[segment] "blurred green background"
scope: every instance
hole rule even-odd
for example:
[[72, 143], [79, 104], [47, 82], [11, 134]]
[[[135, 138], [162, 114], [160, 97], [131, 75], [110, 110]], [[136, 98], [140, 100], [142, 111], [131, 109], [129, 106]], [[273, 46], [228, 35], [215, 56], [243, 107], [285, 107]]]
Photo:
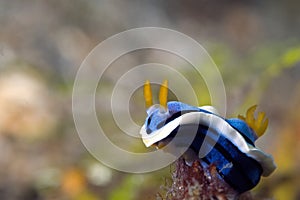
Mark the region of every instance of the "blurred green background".
[[[102, 1], [85, 1], [81, 0], [65, 1], [32, 0], [28, 1], [5, 0], [0, 2], [0, 189], [0, 199], [68, 199], [83, 200], [106, 199], [112, 200], [119, 199], [155, 199], [157, 192], [163, 192], [162, 187], [170, 181], [170, 167], [151, 173], [135, 175], [119, 172], [106, 167], [91, 156], [80, 142], [73, 122], [71, 104], [72, 88], [76, 73], [85, 56], [100, 42], [113, 35], [131, 28], [147, 26], [155, 26], [173, 29], [189, 35], [203, 45], [218, 66], [224, 80], [227, 96], [227, 116], [231, 117], [246, 113], [247, 108], [255, 104], [259, 104], [259, 110], [266, 112], [270, 121], [268, 131], [258, 142], [258, 146], [274, 156], [278, 168], [272, 176], [263, 179], [253, 192], [258, 198], [291, 199], [300, 199], [300, 101], [300, 2], [290, 0], [284, 1], [232, 0], [210, 1], [206, 0], [150, 1], [130, 0]], [[143, 122], [145, 115], [141, 90], [137, 90], [131, 110], [134, 119], [139, 123]], [[108, 70], [101, 88], [111, 90], [122, 63], [115, 63], [115, 69]], [[143, 149], [142, 143], [127, 139], [122, 141], [112, 132], [116, 129], [112, 128], [110, 138], [128, 149]], [[127, 65], [151, 61], [151, 56], [146, 52], [127, 57]], [[198, 100], [204, 104], [210, 102], [208, 92], [202, 92]], [[191, 79], [194, 87], [199, 91], [206, 91], [205, 85]], [[112, 119], [109, 116], [100, 120], [110, 129]], [[100, 99], [97, 106], [100, 111], [103, 107]], [[154, 57], [159, 60], [159, 56]]]

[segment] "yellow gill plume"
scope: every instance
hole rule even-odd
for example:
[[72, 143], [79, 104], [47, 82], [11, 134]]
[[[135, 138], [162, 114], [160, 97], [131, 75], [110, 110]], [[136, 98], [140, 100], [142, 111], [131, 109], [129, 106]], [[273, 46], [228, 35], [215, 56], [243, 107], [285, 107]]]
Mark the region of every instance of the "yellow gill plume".
[[249, 108], [246, 113], [246, 117], [239, 115], [238, 118], [244, 120], [254, 131], [257, 135], [259, 137], [263, 135], [266, 130], [268, 126], [268, 120], [269, 119], [265, 118], [265, 113], [263, 112], [259, 112], [257, 118], [258, 119], [255, 119], [254, 114], [257, 107], [257, 105], [254, 105]]

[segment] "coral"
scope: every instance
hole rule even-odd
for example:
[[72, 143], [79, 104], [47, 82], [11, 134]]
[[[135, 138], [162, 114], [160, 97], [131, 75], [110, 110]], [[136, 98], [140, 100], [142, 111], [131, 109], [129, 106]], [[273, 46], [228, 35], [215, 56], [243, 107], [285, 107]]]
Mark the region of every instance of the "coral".
[[214, 165], [207, 166], [203, 166], [199, 160], [193, 162], [191, 166], [187, 165], [183, 158], [179, 158], [174, 165], [175, 167], [172, 173], [172, 184], [169, 186], [167, 186], [165, 194], [163, 196], [162, 194], [158, 195], [157, 199], [176, 200], [181, 200], [185, 199], [188, 200], [211, 200], [209, 199], [218, 200], [223, 200], [238, 199], [249, 200], [253, 199], [250, 193], [247, 192], [241, 196], [224, 181], [218, 174]]

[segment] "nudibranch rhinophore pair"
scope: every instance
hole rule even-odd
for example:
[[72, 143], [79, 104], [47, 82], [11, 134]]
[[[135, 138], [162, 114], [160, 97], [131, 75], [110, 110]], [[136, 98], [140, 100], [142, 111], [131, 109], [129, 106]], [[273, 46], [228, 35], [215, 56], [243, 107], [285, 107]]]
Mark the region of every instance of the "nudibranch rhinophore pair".
[[[153, 104], [150, 82], [146, 81], [144, 88], [144, 96], [148, 115], [140, 132], [144, 143], [146, 147], [155, 146], [158, 148], [162, 148], [176, 136], [179, 130], [186, 130], [182, 127], [193, 127], [196, 132], [194, 137], [188, 146], [189, 154], [192, 151], [197, 158], [208, 165], [214, 164], [220, 176], [233, 188], [240, 193], [250, 190], [258, 184], [261, 176], [268, 176], [275, 170], [276, 166], [271, 155], [265, 153], [254, 145], [257, 138], [263, 135], [268, 125], [268, 121], [263, 112], [259, 113], [256, 119], [254, 117], [256, 106], [249, 108], [245, 117], [241, 116], [234, 118], [226, 119], [218, 115], [216, 109], [211, 106], [196, 107], [181, 102], [175, 101], [167, 102], [167, 96], [168, 90], [167, 81], [164, 81], [160, 88], [159, 97], [159, 104]], [[205, 142], [215, 140], [210, 149], [203, 158], [200, 151], [202, 145], [207, 145]], [[192, 133], [187, 131], [182, 134], [188, 135]]]

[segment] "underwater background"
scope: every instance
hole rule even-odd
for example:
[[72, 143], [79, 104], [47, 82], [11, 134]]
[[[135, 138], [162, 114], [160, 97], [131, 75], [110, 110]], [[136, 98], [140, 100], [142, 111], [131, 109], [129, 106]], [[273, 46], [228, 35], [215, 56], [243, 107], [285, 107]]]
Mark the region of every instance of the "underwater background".
[[[85, 1], [81, 0], [65, 1], [28, 0], [30, 1], [6, 0], [0, 2], [0, 194], [0, 199], [68, 199], [83, 200], [106, 199], [111, 200], [156, 199], [158, 193], [163, 193], [165, 185], [170, 185], [172, 166], [154, 172], [142, 174], [131, 174], [117, 171], [106, 166], [90, 155], [81, 142], [76, 131], [72, 114], [72, 91], [76, 73], [84, 59], [92, 49], [102, 41], [115, 34], [129, 29], [148, 26], [169, 28], [184, 33], [199, 42], [207, 51], [218, 67], [225, 85], [227, 100], [227, 117], [235, 117], [239, 114], [245, 114], [248, 107], [257, 104], [260, 111], [264, 111], [269, 119], [269, 126], [264, 136], [258, 141], [257, 146], [273, 156], [277, 166], [276, 170], [269, 178], [262, 178], [260, 184], [251, 192], [260, 199], [300, 199], [300, 100], [300, 2], [291, 0], [283, 1], [271, 1], [223, 0], [219, 1], [167, 0], [163, 1], [115, 0]], [[193, 73], [186, 64], [168, 53], [155, 50], [141, 50], [124, 56], [115, 62], [107, 69], [99, 83], [96, 107], [99, 120], [108, 134], [108, 138], [120, 147], [137, 152], [147, 151], [140, 140], [121, 136], [120, 132], [104, 102], [110, 97], [110, 93], [118, 78], [132, 66], [153, 61], [175, 63], [179, 65], [197, 93], [198, 99], [201, 105], [210, 104], [210, 97], [204, 81], [194, 78]], [[135, 123], [142, 125], [146, 115], [142, 91], [140, 87], [133, 95], [130, 102], [130, 111]]]

